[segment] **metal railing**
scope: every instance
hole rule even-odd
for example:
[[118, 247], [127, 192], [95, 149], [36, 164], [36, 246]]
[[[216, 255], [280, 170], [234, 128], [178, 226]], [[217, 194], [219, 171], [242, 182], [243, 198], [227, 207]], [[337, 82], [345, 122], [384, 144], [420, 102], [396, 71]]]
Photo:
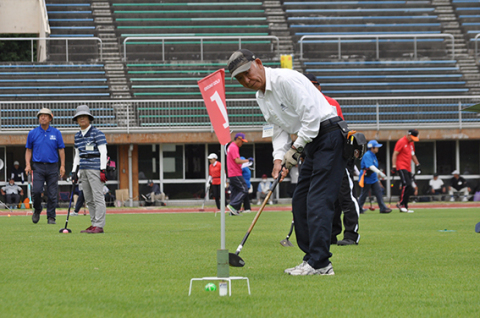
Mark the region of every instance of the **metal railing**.
[[475, 39], [473, 39], [475, 43], [473, 44], [475, 45], [474, 58], [476, 59], [478, 55], [478, 41], [480, 37], [480, 33], [479, 33], [473, 38]]
[[333, 39], [338, 39], [338, 59], [341, 59], [341, 40], [346, 38], [351, 39], [355, 39], [372, 38], [376, 39], [376, 58], [379, 59], [379, 38], [414, 38], [414, 58], [417, 58], [417, 38], [432, 38], [437, 37], [450, 38], [452, 45], [452, 59], [456, 58], [455, 57], [455, 46], [454, 35], [446, 33], [442, 33], [440, 34], [386, 34], [370, 35], [366, 34], [358, 35], [308, 35], [302, 36], [298, 42], [300, 46], [300, 59], [303, 59], [303, 45], [305, 39], [324, 39], [328, 38]]
[[[478, 127], [480, 120], [476, 113], [462, 111], [462, 109], [480, 102], [480, 96], [399, 97], [345, 98], [337, 98], [346, 119], [352, 128], [370, 130], [394, 129], [410, 127], [435, 128], [459, 128]], [[95, 117], [95, 125], [106, 132], [124, 133], [149, 132], [153, 133], [178, 131], [193, 132], [214, 132], [203, 100], [104, 100], [106, 101], [86, 101]], [[25, 134], [38, 125], [37, 112], [43, 107], [50, 108], [54, 114], [53, 125], [65, 132], [75, 132], [79, 128], [72, 120], [76, 107], [85, 102], [71, 101], [1, 101], [0, 106], [0, 134]], [[255, 99], [227, 99], [227, 110], [231, 127], [249, 131], [261, 131], [265, 121]]]
[[68, 45], [70, 41], [78, 41], [93, 40], [99, 42], [99, 49], [100, 61], [103, 61], [103, 43], [101, 39], [97, 37], [77, 37], [73, 38], [69, 37], [57, 37], [53, 38], [49, 37], [13, 37], [9, 38], [0, 38], [0, 41], [27, 41], [27, 40], [31, 42], [31, 62], [34, 62], [33, 58], [34, 56], [34, 47], [33, 42], [37, 40], [44, 40], [48, 41], [49, 40], [53, 41], [60, 40], [65, 40], [65, 50], [66, 50], [65, 54], [67, 63], [69, 60], [69, 52]]
[[[162, 61], [165, 61], [165, 40], [200, 40], [200, 49], [201, 61], [203, 61], [204, 44], [203, 41], [206, 40], [223, 40], [234, 39], [238, 40], [239, 44], [239, 50], [242, 46], [242, 39], [254, 39], [258, 40], [263, 39], [275, 40], [277, 44], [277, 50], [279, 46], [279, 38], [276, 36], [187, 36], [157, 37], [151, 36], [153, 37], [126, 37], [123, 42], [124, 61], [127, 61], [127, 53], [126, 46], [127, 42], [131, 41], [142, 40], [161, 40], [162, 48]], [[151, 43], [150, 45], [158, 45], [158, 43]], [[273, 53], [273, 44], [271, 44], [271, 50]]]

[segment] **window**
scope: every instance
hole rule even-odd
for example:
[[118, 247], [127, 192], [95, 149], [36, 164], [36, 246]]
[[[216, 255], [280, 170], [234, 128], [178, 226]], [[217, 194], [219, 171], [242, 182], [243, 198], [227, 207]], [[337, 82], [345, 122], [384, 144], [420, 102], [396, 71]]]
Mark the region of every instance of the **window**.
[[476, 174], [480, 174], [480, 166], [479, 168], [480, 157], [479, 140], [461, 140], [460, 143], [460, 173], [463, 175]]
[[434, 169], [434, 142], [415, 142], [415, 153], [421, 165], [422, 175], [431, 175], [435, 172]]
[[159, 153], [158, 149], [159, 149], [158, 145], [143, 145], [138, 147], [138, 163], [139, 179], [140, 181], [150, 179], [159, 179], [158, 165], [159, 159]]
[[184, 179], [183, 172], [184, 161], [183, 158], [183, 145], [167, 144], [162, 145], [163, 153], [163, 163], [162, 161], [164, 175], [163, 176], [164, 179]]
[[437, 172], [442, 175], [450, 175], [452, 171], [456, 169], [455, 148], [455, 141], [451, 140], [451, 141], [436, 141], [437, 157]]

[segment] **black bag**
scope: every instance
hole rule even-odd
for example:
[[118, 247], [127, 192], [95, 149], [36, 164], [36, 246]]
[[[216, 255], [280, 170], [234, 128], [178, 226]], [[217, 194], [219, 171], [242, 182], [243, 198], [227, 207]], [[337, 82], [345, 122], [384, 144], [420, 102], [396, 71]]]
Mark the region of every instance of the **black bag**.
[[343, 151], [343, 155], [344, 159], [349, 159], [354, 158], [361, 159], [366, 151], [367, 140], [364, 134], [349, 129], [348, 124], [344, 121], [340, 121], [336, 124], [338, 124], [346, 141]]

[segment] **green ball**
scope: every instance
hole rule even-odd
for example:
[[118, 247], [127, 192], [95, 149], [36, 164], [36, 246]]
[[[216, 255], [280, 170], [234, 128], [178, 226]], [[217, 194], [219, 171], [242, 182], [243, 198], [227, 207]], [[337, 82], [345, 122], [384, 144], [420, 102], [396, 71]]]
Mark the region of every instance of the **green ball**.
[[205, 291], [216, 291], [216, 285], [213, 283], [209, 283], [205, 285]]

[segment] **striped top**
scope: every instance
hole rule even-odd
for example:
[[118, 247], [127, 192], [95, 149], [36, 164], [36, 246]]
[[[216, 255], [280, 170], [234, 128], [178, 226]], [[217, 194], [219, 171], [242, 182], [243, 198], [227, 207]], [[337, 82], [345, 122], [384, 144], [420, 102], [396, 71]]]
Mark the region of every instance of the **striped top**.
[[105, 134], [95, 127], [91, 126], [91, 127], [83, 137], [81, 130], [75, 134], [74, 145], [78, 150], [80, 158], [80, 165], [79, 170], [85, 169], [94, 170], [100, 170], [100, 152], [98, 146], [107, 144]]

